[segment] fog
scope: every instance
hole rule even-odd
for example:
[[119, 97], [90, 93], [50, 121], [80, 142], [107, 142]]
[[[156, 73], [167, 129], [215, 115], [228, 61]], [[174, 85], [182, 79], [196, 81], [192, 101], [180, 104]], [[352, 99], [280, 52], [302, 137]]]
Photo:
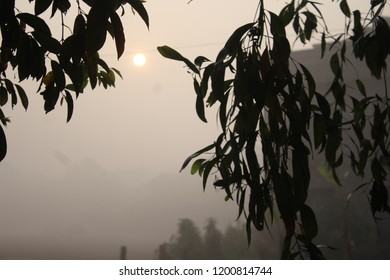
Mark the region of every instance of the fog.
[[[210, 217], [216, 218], [221, 226], [235, 222], [237, 212], [233, 202], [224, 202], [224, 194], [210, 187], [203, 193], [200, 176], [190, 176], [189, 170], [179, 171], [183, 161], [193, 152], [211, 143], [218, 134], [215, 110], [207, 111], [208, 124], [202, 123], [197, 117], [195, 110], [195, 94], [192, 89], [192, 79], [182, 64], [164, 59], [156, 51], [156, 47], [165, 44], [177, 49], [185, 56], [194, 58], [198, 55], [204, 55], [213, 59], [229, 36], [237, 27], [253, 20], [258, 1], [213, 0], [175, 1], [156, 0], [145, 3], [150, 17], [150, 32], [145, 26], [141, 19], [128, 11], [124, 20], [126, 36], [126, 51], [120, 62], [116, 60], [115, 48], [112, 39], [101, 51], [102, 57], [123, 74], [123, 80], [117, 79], [116, 88], [88, 90], [77, 99], [72, 120], [66, 124], [66, 107], [59, 107], [48, 114], [44, 113], [42, 97], [36, 93], [38, 85], [30, 81], [21, 83], [30, 97], [30, 105], [27, 113], [19, 106], [12, 110], [8, 107], [3, 109], [11, 122], [5, 130], [8, 142], [8, 154], [0, 167], [1, 184], [0, 189], [0, 258], [7, 259], [62, 258], [75, 259], [115, 259], [119, 257], [119, 248], [123, 245], [128, 246], [128, 258], [155, 258], [154, 251], [161, 242], [168, 240], [175, 229], [178, 219], [189, 218], [201, 225]], [[147, 61], [144, 67], [135, 67], [130, 60], [135, 52], [144, 52]], [[275, 11], [279, 10], [285, 1], [276, 1]], [[336, 19], [334, 29], [340, 23]]]

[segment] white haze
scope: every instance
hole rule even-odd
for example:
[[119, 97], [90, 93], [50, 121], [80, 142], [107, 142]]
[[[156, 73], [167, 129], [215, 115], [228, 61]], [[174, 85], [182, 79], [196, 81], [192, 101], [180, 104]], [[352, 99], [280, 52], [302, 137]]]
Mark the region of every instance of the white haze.
[[[178, 49], [182, 54], [193, 59], [197, 55], [204, 55], [214, 59], [219, 50], [230, 35], [237, 27], [253, 20], [258, 1], [208, 0], [181, 1], [151, 0], [145, 4], [150, 16], [150, 32], [140, 18], [128, 12], [124, 20], [126, 35], [126, 52], [118, 63], [113, 42], [101, 51], [103, 58], [122, 72], [124, 80], [117, 79], [117, 88], [88, 90], [75, 101], [75, 113], [70, 123], [66, 123], [66, 107], [57, 105], [56, 111], [44, 115], [42, 96], [36, 94], [38, 84], [31, 82], [22, 83], [30, 98], [29, 112], [24, 112], [20, 104], [13, 111], [8, 107], [3, 110], [12, 122], [6, 129], [9, 148], [7, 157], [0, 165], [0, 258], [118, 258], [120, 245], [128, 245], [129, 257], [142, 258], [154, 258], [153, 251], [161, 242], [169, 240], [180, 218], [194, 219], [201, 227], [209, 216], [217, 218], [221, 227], [236, 220], [236, 209], [233, 202], [225, 202], [223, 193], [218, 193], [210, 186], [205, 194], [202, 190], [201, 179], [197, 176], [190, 176], [188, 169], [179, 174], [182, 162], [191, 153], [211, 143], [218, 134], [215, 109], [207, 112], [209, 124], [204, 124], [197, 118], [195, 110], [195, 95], [192, 89], [192, 80], [182, 63], [166, 60], [157, 54], [155, 47], [166, 44]], [[143, 67], [136, 67], [131, 63], [132, 55], [137, 52], [143, 52], [147, 58], [147, 64]], [[276, 1], [279, 10], [285, 1]]]

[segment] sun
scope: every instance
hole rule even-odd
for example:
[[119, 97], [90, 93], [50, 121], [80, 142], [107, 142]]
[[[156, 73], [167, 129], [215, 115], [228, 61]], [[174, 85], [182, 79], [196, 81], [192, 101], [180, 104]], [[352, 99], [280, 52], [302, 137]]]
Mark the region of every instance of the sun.
[[138, 53], [133, 56], [133, 64], [136, 66], [140, 67], [144, 66], [146, 62], [146, 58], [144, 54], [140, 53]]

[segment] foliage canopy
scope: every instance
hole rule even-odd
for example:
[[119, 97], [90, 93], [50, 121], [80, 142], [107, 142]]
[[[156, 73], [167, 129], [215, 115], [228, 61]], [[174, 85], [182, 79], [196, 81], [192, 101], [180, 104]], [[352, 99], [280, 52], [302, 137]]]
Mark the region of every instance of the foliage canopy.
[[[26, 8], [26, 3], [16, 3], [24, 8], [15, 5], [15, 0], [5, 0], [0, 2], [1, 47], [0, 60], [0, 120], [4, 126], [9, 122], [2, 109], [7, 103], [11, 103], [12, 109], [20, 101], [26, 111], [29, 103], [27, 93], [18, 83], [24, 80], [29, 79], [36, 80], [39, 85], [38, 92], [42, 95], [44, 102], [44, 109], [46, 113], [52, 111], [60, 100], [61, 105], [64, 101], [67, 105], [67, 122], [71, 119], [74, 107], [74, 98], [82, 94], [89, 83], [92, 89], [101, 84], [104, 88], [115, 86], [116, 75], [122, 76], [119, 71], [109, 67], [105, 61], [99, 57], [99, 51], [106, 42], [107, 32], [115, 41], [118, 60], [125, 50], [125, 40], [124, 29], [121, 19], [128, 7], [137, 13], [149, 28], [149, 17], [142, 0], [102, 0], [98, 1], [90, 0], [76, 1], [72, 4], [69, 0], [32, 0], [28, 1], [34, 6], [34, 13], [23, 12]], [[60, 35], [54, 36], [56, 30], [52, 30], [45, 20], [45, 16], [61, 18]], [[0, 161], [5, 157], [7, 149], [6, 140], [2, 126], [0, 124]], [[73, 18], [71, 24], [65, 22], [67, 13], [76, 14]], [[19, 82], [14, 84], [6, 75], [18, 76]]]
[[[390, 27], [382, 15], [387, 5], [387, 0], [370, 0], [368, 11], [351, 10], [347, 0], [332, 1], [346, 20], [343, 32], [336, 34], [329, 31], [319, 3], [306, 0], [292, 0], [277, 14], [266, 9], [265, 0], [260, 0], [255, 21], [236, 29], [213, 61], [199, 55], [193, 62], [168, 46], [159, 46], [158, 51], [165, 57], [183, 62], [190, 70], [196, 95], [196, 111], [200, 119], [206, 123], [205, 106], [218, 106], [219, 120], [222, 132], [212, 144], [194, 153], [183, 163], [182, 170], [192, 161], [191, 174], [200, 173], [205, 188], [211, 174], [217, 176], [213, 186], [225, 189], [227, 199], [235, 200], [238, 206], [238, 216], [245, 215], [248, 240], [251, 241], [251, 229], [263, 230], [272, 224], [275, 213], [275, 202], [286, 229], [282, 258], [323, 258], [323, 254], [313, 242], [318, 232], [315, 214], [306, 202], [310, 183], [309, 159], [315, 153], [323, 154], [336, 182], [341, 184], [336, 171], [347, 161], [357, 176], [366, 175], [367, 181], [354, 190], [368, 189], [371, 209], [374, 216], [379, 212], [390, 212], [386, 182], [388, 175], [390, 114], [388, 90], [386, 79], [387, 67], [386, 60], [390, 52]], [[34, 6], [34, 13], [22, 12], [15, 4], [15, 0], [0, 1], [1, 50], [0, 66], [0, 161], [5, 157], [7, 148], [6, 139], [2, 126], [9, 122], [2, 109], [7, 103], [14, 107], [19, 102], [28, 109], [28, 96], [19, 83], [13, 83], [6, 75], [16, 75], [20, 81], [28, 79], [36, 80], [39, 85], [38, 92], [42, 95], [46, 112], [52, 111], [59, 101], [68, 105], [67, 121], [71, 119], [76, 98], [90, 85], [93, 90], [99, 84], [105, 88], [115, 86], [115, 78], [119, 71], [108, 66], [98, 55], [109, 33], [115, 41], [118, 60], [125, 50], [125, 38], [121, 19], [127, 7], [135, 10], [149, 28], [149, 17], [142, 0], [85, 0], [72, 3], [68, 0], [29, 0]], [[291, 44], [286, 35], [286, 27], [292, 27], [298, 40], [305, 44], [317, 38], [321, 43], [321, 58], [327, 52], [331, 53], [329, 64], [333, 76], [330, 87], [323, 93], [317, 88], [316, 78], [305, 65], [291, 57]], [[357, 77], [353, 85], [347, 83], [344, 77], [345, 67], [351, 63], [346, 54], [351, 50], [356, 58], [364, 62], [374, 78], [385, 80], [382, 94], [365, 87], [365, 82]], [[57, 37], [43, 18], [49, 11], [50, 17], [61, 17], [61, 34]], [[73, 6], [77, 11], [72, 25], [65, 24], [65, 17]]]
[[[285, 236], [282, 258], [325, 258], [313, 241], [319, 231], [314, 211], [306, 202], [310, 183], [310, 158], [317, 153], [323, 154], [335, 181], [341, 184], [336, 170], [347, 160], [356, 176], [366, 175], [367, 181], [354, 190], [368, 189], [370, 205], [374, 218], [378, 212], [390, 212], [386, 184], [389, 153], [390, 106], [386, 78], [386, 60], [390, 52], [390, 27], [382, 15], [388, 1], [371, 1], [368, 11], [351, 10], [347, 0], [336, 1], [325, 5], [338, 5], [338, 9], [345, 20], [344, 31], [336, 35], [329, 31], [320, 3], [306, 0], [292, 0], [278, 14], [266, 9], [266, 1], [259, 0], [256, 20], [236, 29], [213, 61], [201, 55], [192, 62], [170, 47], [166, 46], [158, 47], [158, 51], [167, 58], [184, 62], [192, 73], [194, 90], [196, 94], [196, 112], [200, 119], [206, 123], [205, 107], [218, 106], [219, 121], [222, 132], [212, 144], [191, 155], [183, 164], [182, 170], [192, 161], [191, 173], [202, 175], [204, 189], [210, 176], [215, 175], [214, 186], [226, 191], [226, 199], [234, 200], [238, 206], [238, 216], [245, 215], [248, 239], [250, 243], [252, 226], [261, 231], [271, 225], [275, 214], [275, 201], [285, 228]], [[324, 93], [317, 89], [316, 79], [308, 68], [291, 57], [291, 43], [286, 36], [286, 29], [291, 26], [297, 38], [304, 44], [316, 38], [322, 43], [319, 57], [323, 58], [326, 52], [330, 53], [329, 65], [333, 76], [330, 86]], [[365, 87], [365, 82], [356, 77], [355, 85], [348, 84], [344, 78], [346, 65], [352, 64], [347, 55], [351, 51], [357, 59], [365, 62], [373, 77], [385, 81], [381, 94]]]

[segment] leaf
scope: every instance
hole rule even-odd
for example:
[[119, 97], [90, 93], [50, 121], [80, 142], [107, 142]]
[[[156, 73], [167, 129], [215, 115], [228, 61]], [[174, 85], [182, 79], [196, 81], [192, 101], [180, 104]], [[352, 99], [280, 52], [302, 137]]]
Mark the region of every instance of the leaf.
[[195, 65], [198, 65], [196, 66], [201, 67], [204, 62], [208, 62], [211, 61], [207, 58], [203, 56], [198, 56], [194, 61]]
[[115, 68], [111, 68], [111, 70], [117, 74], [121, 79], [123, 79], [122, 75], [119, 70], [118, 70]]
[[39, 15], [41, 14], [48, 9], [53, 1], [54, 0], [35, 0], [35, 5], [34, 9], [35, 15]]
[[53, 60], [51, 62], [51, 66], [53, 71], [54, 77], [54, 81], [56, 84], [59, 91], [62, 91], [65, 87], [65, 76], [62, 68], [59, 63]]
[[293, 18], [295, 13], [294, 6], [294, 1], [292, 1], [292, 2], [284, 7], [281, 11], [279, 15], [279, 16], [281, 20], [284, 25], [285, 26], [286, 26], [291, 22]]
[[242, 37], [253, 27], [254, 23], [248, 23], [236, 29], [226, 42], [224, 47], [221, 51], [217, 58], [216, 63], [217, 61], [218, 64], [219, 60], [223, 60], [225, 59], [227, 55], [234, 56], [237, 52], [240, 47]]
[[89, 53], [93, 53], [101, 49], [105, 42], [106, 38], [107, 29], [108, 23], [108, 17], [109, 17], [108, 13], [107, 8], [104, 4], [105, 1], [95, 1], [94, 4], [90, 10], [87, 17], [86, 43], [86, 48]]
[[285, 26], [279, 16], [271, 12], [270, 11], [271, 19], [271, 33], [275, 36], [286, 36], [286, 34], [284, 26]]
[[84, 17], [83, 14], [78, 14], [76, 18], [75, 19], [73, 29], [73, 34], [85, 34], [86, 28], [86, 22]]
[[38, 31], [49, 36], [51, 36], [51, 32], [50, 29], [46, 23], [43, 19], [37, 16], [27, 13], [21, 13], [15, 16], [17, 17], [31, 27], [36, 31]]
[[11, 97], [12, 109], [17, 103], [17, 97], [14, 87], [13, 83], [10, 80], [6, 79], [5, 78], [5, 82], [7, 90], [11, 95]]
[[293, 28], [296, 34], [299, 35], [301, 30], [300, 24], [299, 19], [300, 21], [299, 14], [296, 14], [294, 18], [293, 24]]
[[300, 210], [301, 220], [303, 227], [305, 232], [304, 233], [307, 239], [310, 241], [315, 237], [317, 236], [318, 232], [318, 227], [315, 215], [313, 211], [308, 205], [304, 204], [303, 204]]
[[316, 89], [316, 84], [314, 79], [310, 71], [302, 64], [300, 64], [301, 67], [303, 71], [306, 78], [310, 95], [310, 100], [312, 96], [315, 93]]
[[35, 15], [38, 15], [46, 11], [53, 1], [54, 0], [36, 0], [34, 9]]
[[196, 100], [196, 111], [198, 116], [203, 122], [207, 123], [207, 120], [205, 116], [205, 109], [203, 96], [200, 94], [198, 94]]
[[351, 16], [351, 14], [349, 6], [347, 2], [347, 0], [341, 0], [340, 5], [339, 5], [341, 10], [346, 17], [350, 18]]
[[127, 1], [132, 7], [141, 17], [149, 29], [149, 17], [147, 12], [144, 6], [140, 0], [127, 0]]
[[119, 17], [115, 11], [113, 11], [110, 16], [113, 28], [115, 40], [117, 52], [117, 58], [119, 59], [123, 53], [125, 48], [125, 38], [123, 26], [121, 21]]
[[331, 110], [329, 103], [325, 97], [320, 94], [321, 93], [316, 92], [315, 94], [316, 96], [317, 102], [320, 108], [322, 115], [326, 118], [324, 119], [329, 119]]
[[326, 140], [325, 136], [326, 134], [326, 125], [321, 115], [315, 113], [314, 116], [313, 133], [314, 131], [314, 142], [316, 150], [318, 148], [319, 148], [320, 145], [323, 145]]
[[[223, 103], [223, 97], [225, 89], [225, 78], [226, 64], [222, 62], [220, 62], [215, 64], [213, 68], [213, 72], [211, 74], [211, 81], [212, 95], [210, 92], [210, 98], [214, 98], [215, 100], [219, 100]], [[225, 111], [226, 107], [223, 106], [222, 107]], [[222, 113], [220, 113], [220, 115], [225, 115]]]
[[74, 105], [73, 99], [69, 91], [65, 90], [65, 99], [67, 103], [67, 122], [69, 122], [72, 116], [73, 115]]
[[72, 59], [73, 65], [77, 67], [78, 67], [82, 57], [84, 57], [86, 49], [86, 37], [80, 34], [75, 34], [66, 38], [62, 45], [60, 53], [60, 61], [61, 65], [66, 65], [62, 67], [65, 67], [68, 63], [71, 57]]
[[340, 72], [340, 64], [339, 59], [337, 53], [336, 53], [331, 57], [330, 64], [331, 68], [333, 73], [334, 73], [334, 75], [338, 77], [338, 76]]
[[[71, 6], [71, 2], [70, 4], [69, 0], [54, 0], [52, 7], [52, 11], [51, 16], [52, 18], [54, 16], [57, 10], [61, 10], [59, 11], [63, 14], [66, 14], [68, 10]], [[102, 0], [101, 2], [103, 2]]]
[[304, 25], [304, 33], [307, 40], [310, 40], [312, 36], [313, 31], [316, 30], [317, 26], [317, 17], [312, 13], [308, 11], [303, 12], [303, 13], [306, 17], [306, 19]]
[[54, 54], [59, 54], [61, 49], [61, 45], [59, 41], [54, 38], [43, 33], [38, 31], [33, 31], [35, 32], [32, 32], [33, 37], [35, 38], [42, 47], [43, 49], [48, 51]]
[[321, 59], [323, 58], [326, 50], [326, 43], [325, 36], [325, 32], [322, 33], [321, 42]]
[[3, 86], [1, 86], [0, 89], [0, 106], [4, 106], [7, 103], [8, 99], [8, 93], [7, 89]]
[[194, 73], [199, 74], [199, 70], [198, 69], [191, 61], [184, 57], [178, 52], [172, 48], [168, 46], [164, 45], [166, 46], [161, 46], [157, 47], [157, 49], [160, 54], [166, 58], [170, 59], [184, 62]]
[[45, 100], [44, 107], [46, 114], [54, 109], [59, 97], [60, 91], [59, 93], [58, 89], [52, 84], [46, 87], [46, 88], [41, 94]]
[[19, 97], [21, 101], [22, 105], [27, 112], [29, 102], [28, 99], [28, 98], [24, 90], [20, 85], [16, 84], [15, 85], [15, 86], [18, 92]]
[[191, 160], [204, 153], [214, 148], [216, 144], [214, 143], [194, 153], [185, 160], [180, 170], [180, 172], [184, 169], [185, 169], [187, 165], [188, 165]]
[[0, 162], [4, 159], [7, 153], [7, 143], [5, 134], [3, 129], [1, 125], [0, 126]]
[[191, 175], [193, 175], [198, 172], [202, 164], [205, 160], [206, 159], [200, 159], [196, 160], [193, 164], [191, 168]]
[[371, 3], [371, 8], [374, 8], [378, 5], [383, 3], [385, 1], [383, 0], [372, 0]]
[[290, 58], [291, 48], [290, 44], [288, 40], [285, 36], [277, 36], [275, 39], [274, 37], [273, 55], [277, 57], [279, 61], [286, 63], [286, 67]]

